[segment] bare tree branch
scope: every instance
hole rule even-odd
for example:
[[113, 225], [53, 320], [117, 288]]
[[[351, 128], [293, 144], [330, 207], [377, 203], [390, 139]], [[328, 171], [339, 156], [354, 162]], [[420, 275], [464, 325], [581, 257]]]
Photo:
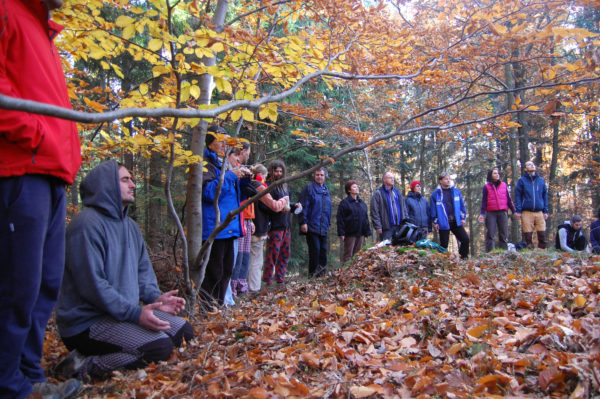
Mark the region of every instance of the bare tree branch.
[[316, 71], [303, 77], [288, 89], [280, 93], [263, 97], [257, 100], [235, 100], [221, 106], [205, 110], [195, 109], [180, 109], [165, 107], [148, 109], [135, 107], [100, 113], [92, 113], [73, 110], [34, 101], [0, 95], [0, 109], [16, 110], [51, 116], [83, 123], [98, 123], [133, 117], [152, 118], [167, 117], [190, 118], [214, 118], [220, 114], [238, 108], [258, 109], [263, 104], [274, 102], [279, 102], [295, 93], [306, 82], [321, 76], [327, 76], [350, 80], [364, 80], [385, 79], [406, 80], [414, 78], [420, 75], [423, 68], [411, 75], [354, 75], [340, 72], [326, 71]]

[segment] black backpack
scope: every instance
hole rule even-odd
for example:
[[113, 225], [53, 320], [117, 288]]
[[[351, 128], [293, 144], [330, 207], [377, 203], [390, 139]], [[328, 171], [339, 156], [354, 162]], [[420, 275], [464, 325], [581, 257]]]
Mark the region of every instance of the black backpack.
[[410, 219], [404, 219], [400, 225], [395, 227], [391, 239], [391, 245], [411, 245], [422, 239], [426, 237], [423, 231], [417, 226], [410, 221]]

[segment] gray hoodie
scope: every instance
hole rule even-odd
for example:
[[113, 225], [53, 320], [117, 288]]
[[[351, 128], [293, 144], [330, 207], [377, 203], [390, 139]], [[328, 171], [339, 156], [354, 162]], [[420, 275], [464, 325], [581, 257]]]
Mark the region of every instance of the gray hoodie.
[[137, 225], [127, 214], [127, 207], [123, 210], [118, 172], [119, 165], [114, 161], [105, 161], [95, 168], [84, 178], [80, 186], [81, 196], [85, 209], [73, 218], [66, 231], [66, 265], [56, 311], [57, 326], [62, 337], [71, 337], [86, 330], [96, 321], [106, 316], [110, 316], [117, 320], [138, 323], [142, 308], [140, 302], [153, 303], [160, 295], [155, 275], [150, 262], [140, 230]]

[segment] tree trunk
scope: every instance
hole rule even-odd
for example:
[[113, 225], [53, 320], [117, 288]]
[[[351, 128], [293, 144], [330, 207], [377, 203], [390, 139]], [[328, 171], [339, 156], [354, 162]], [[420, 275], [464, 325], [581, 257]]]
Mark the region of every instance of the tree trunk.
[[163, 168], [162, 170], [163, 161], [160, 154], [153, 152], [150, 159], [148, 189], [148, 226], [147, 237], [148, 243], [151, 248], [164, 249], [161, 241], [162, 231], [161, 227], [164, 225], [163, 210], [163, 200], [162, 193], [163, 185], [162, 178]]
[[558, 158], [560, 150], [559, 141], [560, 120], [558, 119], [553, 120], [552, 154], [550, 169], [547, 185], [548, 189], [548, 207], [549, 217], [547, 221], [547, 232], [553, 232], [553, 222], [560, 223], [560, 220], [555, 220], [556, 216], [554, 210], [555, 194], [554, 196], [555, 188], [554, 190], [555, 185], [556, 173], [558, 165]]
[[[203, 164], [190, 165], [190, 169], [186, 195], [186, 204], [188, 251], [188, 255], [190, 263], [190, 273], [197, 286], [202, 282], [203, 278], [202, 262], [199, 255], [202, 244], [202, 184]], [[208, 125], [205, 121], [201, 121], [193, 131], [191, 147], [193, 154], [202, 156], [204, 149], [204, 143], [206, 131]], [[200, 77], [199, 85], [201, 90], [201, 94], [198, 102], [200, 106], [210, 104], [213, 87], [213, 80], [211, 74], [205, 74]], [[214, 16], [211, 23], [216, 26], [216, 31], [220, 33], [223, 29], [226, 13], [228, 6], [228, 0], [218, 0]], [[208, 67], [213, 66], [217, 63], [213, 56], [212, 58], [203, 58], [202, 63]]]
[[[516, 197], [515, 192], [516, 185], [520, 175], [517, 165], [517, 145], [518, 129], [513, 127], [509, 132], [510, 169], [511, 185], [511, 193], [513, 201]], [[510, 240], [511, 242], [515, 242], [519, 241], [519, 225], [513, 214], [511, 217]], [[510, 89], [514, 88], [514, 83], [511, 64], [505, 64], [505, 81], [508, 88]], [[514, 93], [508, 92], [506, 98], [506, 109], [512, 109], [515, 103]]]

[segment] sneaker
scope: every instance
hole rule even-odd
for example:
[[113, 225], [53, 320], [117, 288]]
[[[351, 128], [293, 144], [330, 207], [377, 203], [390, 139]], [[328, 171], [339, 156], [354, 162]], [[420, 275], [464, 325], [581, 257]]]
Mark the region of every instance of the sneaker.
[[33, 395], [40, 395], [42, 398], [47, 399], [61, 398], [66, 399], [74, 397], [78, 391], [81, 385], [79, 381], [75, 379], [70, 379], [62, 383], [53, 384], [46, 382], [33, 383]]
[[74, 378], [83, 379], [86, 373], [85, 374], [84, 366], [87, 358], [76, 350], [72, 350], [55, 368], [55, 372], [56, 374], [66, 378]]

